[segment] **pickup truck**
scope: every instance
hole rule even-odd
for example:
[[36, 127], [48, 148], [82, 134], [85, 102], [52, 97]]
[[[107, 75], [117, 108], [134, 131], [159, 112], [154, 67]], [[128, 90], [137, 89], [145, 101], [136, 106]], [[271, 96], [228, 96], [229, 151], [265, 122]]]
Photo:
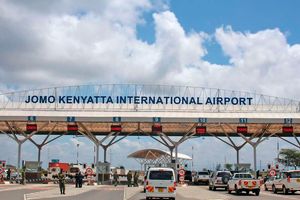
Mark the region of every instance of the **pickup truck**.
[[277, 191], [281, 191], [285, 194], [288, 194], [290, 191], [293, 195], [296, 191], [300, 191], [300, 170], [289, 170], [291, 171], [281, 172], [280, 172], [278, 176], [277, 175], [274, 181], [273, 180], [272, 191], [275, 193], [279, 192]]
[[259, 196], [260, 190], [261, 181], [253, 178], [251, 174], [249, 173], [235, 173], [230, 179], [228, 182], [227, 187], [228, 192], [229, 194], [233, 191], [235, 191], [236, 194], [241, 194], [241, 192], [245, 191], [247, 195], [250, 191], [254, 193], [255, 193], [256, 196]]

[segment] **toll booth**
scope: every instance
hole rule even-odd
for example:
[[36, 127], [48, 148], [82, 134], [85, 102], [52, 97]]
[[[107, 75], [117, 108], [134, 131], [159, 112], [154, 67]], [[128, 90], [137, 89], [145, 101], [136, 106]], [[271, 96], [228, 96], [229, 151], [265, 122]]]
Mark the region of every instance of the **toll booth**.
[[98, 162], [97, 169], [98, 167], [98, 181], [102, 182], [106, 181], [110, 181], [111, 172], [110, 169], [111, 164], [107, 162]]
[[41, 171], [39, 166], [41, 166], [41, 163], [40, 163], [36, 161], [26, 161], [24, 162], [25, 170], [25, 177], [27, 180], [40, 179], [41, 177]]

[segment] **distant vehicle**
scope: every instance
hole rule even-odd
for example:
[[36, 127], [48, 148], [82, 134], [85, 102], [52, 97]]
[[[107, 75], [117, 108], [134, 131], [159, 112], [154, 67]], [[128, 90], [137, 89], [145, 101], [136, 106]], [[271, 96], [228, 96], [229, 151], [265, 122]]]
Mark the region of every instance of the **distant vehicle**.
[[[192, 182], [192, 172], [188, 170], [185, 170], [185, 181], [190, 182]], [[179, 178], [179, 177], [178, 176], [178, 178]]]
[[52, 162], [50, 162], [48, 166], [48, 170], [49, 172], [50, 178], [57, 179], [58, 177], [58, 175], [62, 169], [63, 172], [68, 172], [70, 168], [70, 167], [69, 163]]
[[265, 190], [266, 191], [270, 191], [268, 190], [272, 191], [272, 187], [274, 183], [273, 183], [275, 179], [275, 176], [270, 176], [272, 177], [267, 177], [265, 180], [264, 186]]
[[214, 190], [214, 191], [218, 188], [224, 188], [222, 189], [227, 190], [227, 184], [229, 180], [232, 175], [230, 171], [214, 171], [216, 172], [212, 172], [209, 179], [209, 190]]
[[201, 172], [197, 172], [195, 177], [194, 180], [194, 184], [203, 184], [203, 183], [207, 185], [209, 184], [209, 172], [207, 171], [199, 171]]
[[273, 192], [276, 193], [281, 190], [284, 194], [288, 194], [290, 191], [293, 195], [296, 191], [300, 191], [300, 170], [289, 170], [291, 171], [284, 172], [280, 172], [273, 182], [272, 189]]
[[147, 177], [146, 188], [146, 200], [149, 200], [153, 198], [168, 198], [174, 200], [175, 200], [176, 196], [176, 187], [175, 174], [173, 169], [171, 168], [150, 168], [148, 171]]
[[232, 178], [228, 181], [227, 187], [228, 193], [230, 193], [234, 190], [236, 194], [240, 194], [244, 191], [247, 193], [245, 194], [249, 194], [250, 191], [254, 193], [255, 193], [256, 196], [259, 196], [260, 191], [260, 187], [261, 183], [260, 180], [258, 180], [252, 177], [253, 176], [249, 173], [235, 173]]

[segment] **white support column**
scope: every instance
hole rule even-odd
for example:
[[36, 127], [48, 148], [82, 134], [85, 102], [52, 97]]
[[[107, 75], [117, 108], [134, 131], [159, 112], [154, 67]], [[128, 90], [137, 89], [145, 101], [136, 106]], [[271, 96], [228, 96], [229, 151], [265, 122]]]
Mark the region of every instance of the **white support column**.
[[98, 166], [99, 160], [99, 145], [98, 144], [94, 144], [96, 145], [96, 164], [95, 162], [96, 170], [96, 180], [98, 186], [99, 184], [99, 170]]
[[17, 172], [18, 170], [17, 176], [17, 180], [20, 180], [20, 174], [21, 160], [21, 151], [22, 143], [20, 142], [18, 142], [18, 156], [17, 161], [18, 159], [17, 164]]

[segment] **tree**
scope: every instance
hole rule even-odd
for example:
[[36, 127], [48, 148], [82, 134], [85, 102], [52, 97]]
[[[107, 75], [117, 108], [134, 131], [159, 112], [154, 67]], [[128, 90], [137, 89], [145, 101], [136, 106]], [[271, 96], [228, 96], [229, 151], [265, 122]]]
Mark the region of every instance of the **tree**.
[[300, 166], [300, 151], [299, 151], [295, 149], [281, 149], [279, 154], [279, 158], [278, 162], [286, 166], [294, 166], [292, 167]]
[[233, 165], [229, 163], [226, 163], [224, 166], [227, 170], [232, 171], [232, 167]]
[[221, 164], [217, 164], [216, 167], [216, 171], [221, 171]]

